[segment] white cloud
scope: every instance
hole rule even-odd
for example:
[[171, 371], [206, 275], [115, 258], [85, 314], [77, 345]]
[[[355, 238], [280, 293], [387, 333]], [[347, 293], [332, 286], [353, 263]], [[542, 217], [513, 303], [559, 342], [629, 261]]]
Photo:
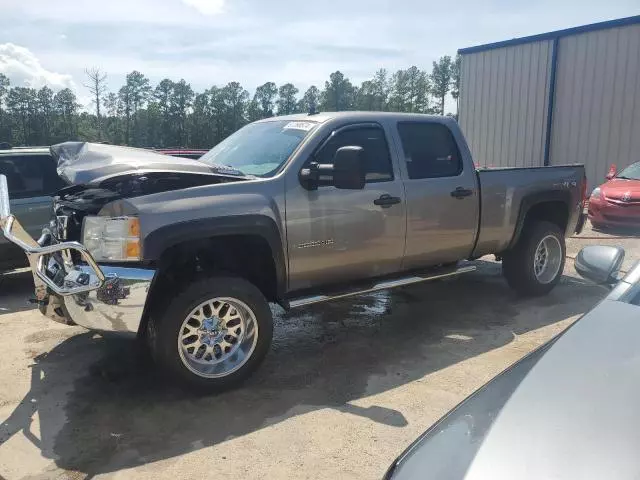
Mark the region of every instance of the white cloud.
[[[200, 22], [210, 22], [210, 18], [204, 17], [199, 11], [180, 0], [111, 0], [104, 2], [89, 0], [83, 3], [76, 0], [0, 0], [2, 16], [0, 23], [5, 19], [10, 19], [11, 23], [30, 27], [33, 20], [41, 20], [47, 23], [54, 22], [65, 27], [76, 25], [84, 25], [109, 24], [113, 23], [135, 25], [191, 25]], [[201, 0], [197, 2], [193, 1], [199, 5], [203, 5], [203, 9], [212, 9], [205, 4], [222, 4], [225, 0]]]
[[225, 0], [182, 0], [184, 4], [192, 7], [202, 14], [207, 15], [214, 15], [219, 14], [223, 11]]
[[23, 86], [35, 88], [40, 88], [45, 85], [57, 90], [68, 87], [77, 90], [71, 75], [59, 73], [48, 70], [42, 66], [39, 59], [28, 49], [24, 47], [10, 43], [0, 44], [0, 72], [6, 75], [10, 79], [12, 86]]

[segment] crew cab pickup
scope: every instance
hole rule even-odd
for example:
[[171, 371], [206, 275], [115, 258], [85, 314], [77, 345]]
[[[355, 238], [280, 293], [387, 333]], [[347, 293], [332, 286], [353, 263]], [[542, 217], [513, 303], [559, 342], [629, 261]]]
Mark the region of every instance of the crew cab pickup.
[[50, 147], [60, 175], [67, 185], [54, 196], [54, 216], [38, 242], [27, 235], [10, 213], [6, 184], [0, 180], [2, 227], [6, 237], [24, 249], [33, 271], [40, 311], [54, 320], [95, 330], [135, 333], [147, 340], [155, 359], [174, 376], [192, 386], [219, 391], [238, 384], [257, 368], [270, 348], [273, 326], [270, 302], [288, 309], [376, 290], [392, 288], [474, 270], [472, 260], [491, 253], [502, 260], [506, 282], [523, 295], [541, 295], [550, 291], [561, 277], [565, 260], [565, 237], [581, 229], [586, 178], [581, 165], [532, 168], [476, 169], [467, 145], [456, 122], [446, 117], [378, 112], [343, 112], [268, 118], [243, 127], [198, 160], [177, 159], [143, 150], [97, 144], [69, 142]]

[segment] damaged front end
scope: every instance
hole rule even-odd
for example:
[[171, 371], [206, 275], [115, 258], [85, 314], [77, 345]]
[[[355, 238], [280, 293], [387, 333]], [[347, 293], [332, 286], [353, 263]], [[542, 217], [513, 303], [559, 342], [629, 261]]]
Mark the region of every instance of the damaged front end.
[[49, 235], [45, 233], [38, 242], [30, 236], [11, 213], [6, 177], [0, 174], [0, 223], [4, 236], [23, 250], [27, 257], [34, 279], [36, 300], [42, 314], [57, 322], [69, 325], [76, 324], [92, 330], [128, 333], [137, 333], [141, 322], [146, 301], [155, 270], [139, 268], [106, 266], [99, 266], [85, 246], [75, 241], [69, 241], [47, 245]]
[[119, 200], [144, 196], [175, 190], [182, 190], [202, 186], [244, 181], [249, 178], [221, 166], [211, 166], [195, 160], [167, 156], [141, 149], [79, 142], [66, 142], [51, 147], [51, 154], [57, 162], [57, 173], [68, 186], [58, 192], [53, 201], [53, 217], [49, 228], [55, 241], [77, 240], [81, 242], [81, 231], [85, 217], [98, 214], [107, 205]]
[[[11, 214], [6, 179], [0, 181], [0, 225], [6, 238], [25, 250], [34, 278], [36, 300], [42, 313], [53, 320], [65, 324], [77, 324], [92, 330], [137, 333], [141, 323], [148, 294], [155, 270], [151, 268], [140, 268], [140, 226], [138, 217], [125, 212], [126, 199], [152, 195], [164, 192], [232, 182], [246, 181], [250, 178], [223, 166], [211, 166], [195, 160], [180, 159], [140, 149], [79, 142], [66, 142], [51, 147], [51, 154], [57, 162], [57, 174], [68, 184], [53, 197], [51, 222], [39, 240], [34, 240]], [[130, 229], [118, 236], [118, 244], [110, 236], [115, 225], [125, 226], [131, 220]], [[113, 255], [114, 245], [122, 255]]]

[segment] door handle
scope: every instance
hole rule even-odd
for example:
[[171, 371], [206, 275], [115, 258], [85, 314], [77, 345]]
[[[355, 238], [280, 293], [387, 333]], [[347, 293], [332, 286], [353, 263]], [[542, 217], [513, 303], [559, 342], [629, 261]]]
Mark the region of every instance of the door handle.
[[387, 207], [401, 202], [401, 199], [398, 197], [394, 197], [388, 194], [384, 194], [379, 197], [379, 198], [374, 200], [374, 204], [380, 206]]
[[462, 188], [464, 187], [458, 187], [453, 191], [451, 192], [451, 196], [455, 198], [461, 199], [465, 197], [471, 196], [473, 194], [473, 190]]

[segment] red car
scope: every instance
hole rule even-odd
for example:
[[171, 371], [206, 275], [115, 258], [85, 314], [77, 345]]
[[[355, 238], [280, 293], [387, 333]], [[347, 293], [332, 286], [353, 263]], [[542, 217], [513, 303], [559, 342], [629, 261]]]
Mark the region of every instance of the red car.
[[608, 181], [602, 185], [594, 189], [589, 200], [588, 216], [594, 228], [627, 226], [640, 227], [640, 161], [633, 164], [616, 174], [613, 166], [607, 177]]

